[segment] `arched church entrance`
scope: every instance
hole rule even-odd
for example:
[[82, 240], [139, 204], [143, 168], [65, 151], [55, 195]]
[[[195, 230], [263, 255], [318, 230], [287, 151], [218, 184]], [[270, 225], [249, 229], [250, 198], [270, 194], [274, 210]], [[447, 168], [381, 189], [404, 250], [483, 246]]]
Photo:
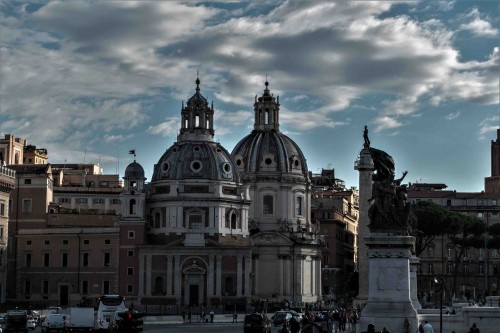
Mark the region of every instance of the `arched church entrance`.
[[202, 305], [206, 300], [206, 280], [207, 266], [205, 262], [200, 258], [190, 258], [184, 262], [182, 266], [183, 280], [183, 302], [185, 305], [196, 306]]

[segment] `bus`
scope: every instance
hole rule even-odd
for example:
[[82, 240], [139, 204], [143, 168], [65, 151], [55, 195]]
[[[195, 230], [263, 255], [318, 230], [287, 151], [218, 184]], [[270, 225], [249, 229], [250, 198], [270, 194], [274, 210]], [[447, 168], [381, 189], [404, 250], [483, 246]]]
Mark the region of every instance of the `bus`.
[[112, 317], [116, 311], [126, 310], [124, 300], [125, 302], [125, 298], [119, 295], [104, 295], [99, 298], [95, 326], [95, 330], [108, 330], [109, 324]]

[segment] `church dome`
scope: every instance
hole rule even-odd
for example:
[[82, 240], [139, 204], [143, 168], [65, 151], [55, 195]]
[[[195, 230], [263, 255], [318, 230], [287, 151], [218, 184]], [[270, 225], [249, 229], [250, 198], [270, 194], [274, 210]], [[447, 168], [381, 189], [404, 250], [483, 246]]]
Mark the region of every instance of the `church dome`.
[[134, 161], [127, 166], [125, 170], [125, 178], [145, 178], [145, 173], [143, 168], [140, 164], [135, 161]]
[[296, 181], [304, 181], [308, 176], [308, 172], [306, 160], [300, 148], [294, 141], [284, 134], [279, 131], [279, 96], [275, 98], [268, 88], [269, 84], [266, 80], [264, 94], [258, 99], [256, 95], [254, 106], [255, 117], [254, 124], [254, 130], [236, 145], [231, 154], [232, 157], [235, 161], [243, 181], [255, 179], [255, 173], [259, 176], [271, 180], [269, 177], [273, 174], [280, 179], [274, 180], [283, 180], [282, 174], [290, 174], [287, 177]]
[[295, 174], [297, 175], [301, 174], [307, 178], [308, 172], [306, 160], [302, 152], [296, 143], [291, 139], [282, 133], [274, 131], [254, 131], [241, 140], [235, 147], [231, 154], [237, 165], [239, 170], [246, 173], [265, 172], [274, 172]]
[[218, 143], [211, 141], [182, 141], [176, 143], [166, 151], [155, 166], [152, 181], [171, 180], [200, 179], [223, 181], [239, 182], [239, 174], [235, 164], [231, 158], [229, 152]]

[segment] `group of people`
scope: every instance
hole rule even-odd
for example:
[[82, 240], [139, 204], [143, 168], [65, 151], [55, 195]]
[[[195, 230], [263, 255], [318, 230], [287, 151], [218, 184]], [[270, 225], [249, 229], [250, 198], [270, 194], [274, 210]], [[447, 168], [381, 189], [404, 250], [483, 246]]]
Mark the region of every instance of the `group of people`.
[[289, 323], [286, 324], [282, 331], [283, 332], [298, 333], [299, 331], [302, 333], [314, 333], [318, 332], [325, 333], [338, 333], [347, 331], [350, 332], [355, 332], [359, 316], [356, 310], [338, 309], [340, 310], [333, 310], [326, 312], [317, 313], [310, 311], [306, 311], [300, 323], [296, 317], [292, 317]]

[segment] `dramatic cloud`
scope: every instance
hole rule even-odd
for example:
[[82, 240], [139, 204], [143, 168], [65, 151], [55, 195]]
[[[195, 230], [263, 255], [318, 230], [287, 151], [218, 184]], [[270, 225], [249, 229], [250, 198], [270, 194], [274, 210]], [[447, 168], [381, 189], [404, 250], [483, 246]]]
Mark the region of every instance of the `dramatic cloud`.
[[473, 8], [466, 16], [470, 19], [470, 22], [460, 25], [460, 30], [469, 30], [472, 34], [480, 36], [492, 36], [490, 37], [498, 36], [499, 31], [495, 28], [493, 28], [490, 22], [484, 19], [482, 19], [480, 14], [477, 8]]

